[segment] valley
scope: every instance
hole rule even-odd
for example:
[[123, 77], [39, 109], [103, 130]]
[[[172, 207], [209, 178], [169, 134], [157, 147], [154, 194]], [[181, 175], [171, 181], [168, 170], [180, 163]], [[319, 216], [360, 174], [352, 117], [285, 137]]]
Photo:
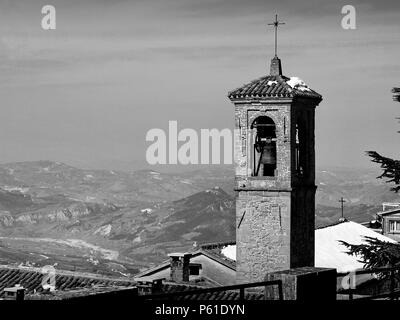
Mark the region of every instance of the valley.
[[[235, 238], [235, 216], [232, 167], [225, 166], [180, 173], [165, 173], [149, 170], [127, 172], [78, 169], [59, 162], [38, 161], [6, 164], [0, 165], [0, 264], [7, 264], [33, 266], [54, 265], [61, 269], [121, 276], [130, 276], [150, 266], [165, 260], [168, 252], [190, 250], [201, 243], [231, 240]], [[361, 222], [372, 220], [384, 201], [398, 201], [398, 195], [391, 192], [388, 184], [376, 179], [380, 171], [336, 168], [326, 168], [317, 171], [316, 226], [324, 225], [337, 221], [340, 216], [338, 199], [342, 196], [346, 199], [345, 216], [352, 221]]]

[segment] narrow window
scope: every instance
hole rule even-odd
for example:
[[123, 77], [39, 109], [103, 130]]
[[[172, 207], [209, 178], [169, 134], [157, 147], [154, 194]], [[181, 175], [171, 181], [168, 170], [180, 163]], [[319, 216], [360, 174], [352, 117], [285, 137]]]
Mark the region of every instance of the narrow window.
[[307, 138], [306, 132], [306, 128], [304, 124], [304, 123], [300, 121], [296, 123], [295, 130], [295, 171], [297, 175], [302, 176], [306, 175], [308, 171], [307, 168], [308, 163], [307, 162], [307, 153], [306, 136]]
[[296, 124], [295, 133], [295, 169], [297, 174], [301, 174], [300, 157], [300, 145], [299, 130], [299, 126], [300, 125]]
[[389, 228], [390, 232], [393, 232], [394, 230], [394, 221], [389, 221]]
[[390, 220], [389, 223], [389, 228], [390, 232], [400, 232], [400, 221]]

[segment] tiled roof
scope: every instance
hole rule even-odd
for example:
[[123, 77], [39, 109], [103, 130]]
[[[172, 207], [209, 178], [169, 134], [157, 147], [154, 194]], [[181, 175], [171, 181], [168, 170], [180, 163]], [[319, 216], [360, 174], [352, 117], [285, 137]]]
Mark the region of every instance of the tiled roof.
[[304, 97], [316, 99], [322, 99], [322, 96], [316, 92], [310, 89], [306, 90], [302, 90], [293, 88], [285, 82], [291, 80], [284, 76], [275, 76], [267, 75], [242, 86], [228, 93], [228, 97], [232, 100], [241, 99], [249, 99], [272, 98], [285, 98]]
[[[240, 296], [238, 291], [228, 290], [229, 291], [195, 293], [193, 294], [183, 295], [169, 296], [167, 300], [239, 300]], [[204, 290], [204, 287], [198, 287], [194, 286], [177, 284], [169, 283], [164, 283], [160, 294], [170, 294], [183, 292], [187, 292], [197, 290]], [[265, 300], [264, 294], [260, 292], [246, 292], [245, 295], [245, 300]]]
[[[16, 268], [12, 267], [0, 266], [0, 298], [4, 297], [4, 288], [12, 287], [18, 284], [26, 288], [26, 294], [41, 293], [45, 291], [42, 287], [41, 283], [44, 276], [39, 270]], [[86, 289], [103, 286], [106, 287], [128, 287], [134, 285], [134, 282], [120, 279], [105, 278], [93, 276], [94, 277], [84, 276], [77, 276], [70, 274], [57, 272], [56, 277], [56, 290], [61, 291], [80, 289]]]
[[[235, 244], [235, 241], [229, 241], [231, 242], [212, 243], [200, 245], [199, 250], [191, 252], [192, 258], [198, 256], [202, 254], [230, 268], [231, 269], [236, 270], [236, 262], [222, 255], [221, 251], [225, 246]], [[147, 269], [140, 273], [135, 276], [136, 279], [149, 276], [164, 269], [170, 268], [170, 260], [166, 260], [158, 265], [151, 268]]]
[[50, 293], [44, 294], [43, 293], [29, 294], [26, 296], [26, 300], [59, 300], [80, 299], [90, 297], [97, 300], [102, 299], [106, 296], [109, 300], [110, 295], [106, 295], [112, 293], [114, 297], [118, 297], [119, 294], [125, 294], [129, 291], [129, 296], [136, 296], [135, 286], [126, 287], [104, 286], [100, 286], [87, 287], [81, 288], [73, 289], [62, 291], [55, 291]]
[[[59, 272], [56, 276], [56, 291], [49, 295], [44, 295], [45, 290], [42, 287], [43, 274], [37, 270], [5, 266], [0, 266], [0, 299], [4, 297], [4, 288], [13, 287], [17, 284], [19, 284], [26, 289], [26, 297], [31, 300], [44, 299], [56, 300], [73, 298], [99, 294], [112, 291], [116, 293], [119, 291], [134, 289], [136, 283], [129, 280], [117, 279], [98, 277], [94, 274], [92, 277], [87, 275], [83, 276]], [[231, 291], [199, 293], [194, 293], [189, 295], [166, 297], [162, 299], [175, 300], [239, 300], [239, 291]], [[167, 282], [162, 285], [160, 294], [169, 294], [181, 292], [187, 292], [195, 290], [204, 289], [204, 286]], [[264, 299], [264, 294], [256, 292], [249, 292], [245, 294], [245, 300], [260, 300]]]
[[170, 262], [169, 260], [165, 260], [160, 264], [153, 267], [147, 269], [135, 275], [135, 278], [140, 278], [147, 277], [151, 275], [164, 269], [166, 269], [170, 267]]
[[222, 254], [221, 250], [227, 246], [236, 244], [236, 241], [231, 241], [229, 242], [225, 242], [215, 243], [205, 244], [201, 245], [201, 252], [206, 255], [210, 258], [217, 261], [226, 266], [234, 270], [236, 270], [236, 261], [230, 259]]

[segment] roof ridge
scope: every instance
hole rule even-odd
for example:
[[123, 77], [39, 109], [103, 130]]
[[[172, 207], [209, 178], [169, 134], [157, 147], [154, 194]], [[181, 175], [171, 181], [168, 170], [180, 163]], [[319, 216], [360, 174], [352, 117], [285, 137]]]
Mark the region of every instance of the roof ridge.
[[351, 221], [346, 219], [342, 221], [337, 221], [326, 225], [320, 226], [315, 228], [315, 230], [318, 230], [334, 226], [344, 223], [349, 222], [353, 222]]
[[201, 244], [200, 247], [202, 249], [209, 249], [211, 246], [211, 248], [215, 248], [223, 246], [232, 245], [236, 243], [236, 240], [229, 240], [231, 241], [214, 242]]

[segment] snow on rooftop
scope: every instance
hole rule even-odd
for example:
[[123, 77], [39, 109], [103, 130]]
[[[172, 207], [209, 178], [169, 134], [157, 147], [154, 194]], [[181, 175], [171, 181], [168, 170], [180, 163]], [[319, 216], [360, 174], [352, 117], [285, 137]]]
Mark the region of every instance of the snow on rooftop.
[[221, 253], [226, 257], [232, 260], [236, 261], [236, 245], [229, 245], [225, 247], [221, 250]]
[[305, 82], [301, 79], [297, 77], [290, 77], [290, 81], [289, 79], [286, 83], [291, 87], [294, 89], [296, 89], [302, 91], [311, 91], [311, 90]]
[[[364, 236], [375, 238], [380, 240], [394, 243], [397, 242], [372, 230], [358, 223], [349, 221], [315, 230], [315, 266], [319, 267], [336, 268], [338, 272], [347, 272], [363, 268], [363, 264], [357, 257], [346, 254], [347, 248], [339, 242], [341, 240], [351, 244], [360, 244], [365, 242]], [[226, 257], [235, 261], [236, 261], [236, 245], [228, 245], [221, 250], [221, 253]]]
[[267, 85], [270, 86], [273, 84], [278, 84], [278, 82], [276, 81], [269, 81], [268, 80]]
[[354, 270], [363, 268], [363, 264], [357, 257], [346, 254], [347, 248], [339, 242], [341, 240], [351, 244], [360, 244], [365, 243], [364, 237], [369, 237], [376, 238], [380, 240], [394, 243], [395, 241], [372, 230], [360, 224], [350, 221], [331, 226], [315, 230], [315, 267], [323, 267], [336, 268], [338, 272], [348, 272]]

